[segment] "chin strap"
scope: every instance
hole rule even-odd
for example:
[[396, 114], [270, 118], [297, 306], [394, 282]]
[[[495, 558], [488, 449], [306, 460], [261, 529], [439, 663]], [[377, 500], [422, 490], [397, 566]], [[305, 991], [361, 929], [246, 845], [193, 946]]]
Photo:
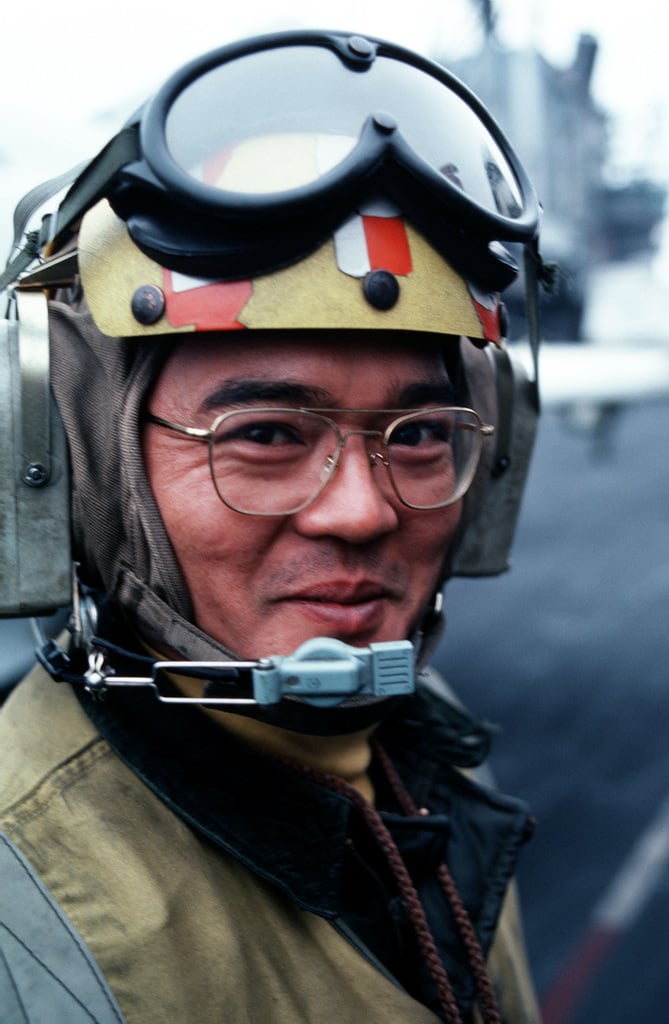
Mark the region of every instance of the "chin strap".
[[[46, 636], [37, 620], [33, 621], [37, 642], [36, 658], [53, 679], [81, 687], [94, 696], [103, 697], [111, 688], [148, 688], [160, 702], [174, 704], [197, 704], [218, 707], [239, 705], [272, 706], [289, 697], [299, 698], [302, 703], [323, 708], [334, 707], [354, 698], [383, 699], [400, 697], [415, 692], [415, 646], [408, 640], [377, 642], [365, 647], [355, 647], [330, 637], [312, 638], [303, 643], [290, 655], [278, 655], [252, 660], [222, 660], [210, 661], [168, 660], [128, 650], [99, 635], [107, 629], [101, 625], [98, 602], [94, 591], [81, 585], [73, 565], [73, 600], [70, 630], [72, 637], [71, 653], [67, 653], [57, 641]], [[170, 681], [169, 676], [203, 681], [200, 696], [185, 696]]]
[[524, 247], [525, 293], [529, 343], [533, 369], [533, 395], [536, 411], [540, 413], [539, 362], [539, 352], [541, 336], [539, 286], [548, 294], [554, 295], [558, 288], [561, 271], [557, 263], [544, 261], [539, 250], [537, 236], [533, 241]]
[[[353, 697], [386, 698], [409, 694], [414, 691], [414, 648], [409, 641], [376, 642], [365, 648], [354, 647], [332, 638], [316, 638], [306, 641], [289, 656], [274, 656], [253, 661], [171, 661], [142, 656], [120, 648], [95, 635], [87, 645], [86, 666], [78, 672], [74, 661], [53, 639], [45, 640], [37, 647], [37, 658], [53, 679], [81, 686], [93, 695], [102, 696], [111, 688], [150, 688], [160, 702], [220, 706], [244, 704], [266, 706], [275, 704], [288, 696], [298, 697], [305, 703], [322, 707], [335, 706]], [[160, 676], [172, 675], [203, 680], [202, 694], [198, 697], [190, 697], [163, 692], [159, 684]], [[110, 665], [109, 654], [115, 654], [139, 669], [145, 668], [150, 674], [133, 676], [120, 674]]]

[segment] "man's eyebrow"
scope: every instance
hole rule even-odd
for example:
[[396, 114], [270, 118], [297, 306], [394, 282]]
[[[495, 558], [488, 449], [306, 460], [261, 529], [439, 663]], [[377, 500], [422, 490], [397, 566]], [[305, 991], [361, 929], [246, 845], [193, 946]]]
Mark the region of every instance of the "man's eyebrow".
[[420, 381], [406, 385], [400, 390], [397, 405], [402, 408], [418, 408], [432, 404], [445, 405], [452, 405], [456, 401], [457, 395], [455, 389], [450, 380], [444, 379], [436, 381]]
[[250, 378], [252, 379], [232, 379], [224, 381], [205, 397], [201, 405], [202, 412], [210, 412], [226, 408], [260, 402], [277, 403], [302, 407], [313, 405], [326, 404], [330, 398], [329, 393], [324, 389], [294, 381]]
[[[250, 378], [225, 380], [206, 396], [201, 405], [202, 412], [214, 412], [228, 408], [262, 402], [307, 408], [332, 407], [332, 395], [325, 389], [295, 381]], [[400, 388], [386, 407], [412, 409], [434, 404], [443, 405], [453, 404], [456, 397], [455, 390], [448, 379], [437, 381], [415, 381]]]

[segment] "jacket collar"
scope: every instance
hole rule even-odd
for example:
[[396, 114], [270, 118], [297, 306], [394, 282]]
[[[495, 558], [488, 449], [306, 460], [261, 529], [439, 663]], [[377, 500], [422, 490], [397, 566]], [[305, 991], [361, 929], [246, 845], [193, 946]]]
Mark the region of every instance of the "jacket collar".
[[[197, 710], [158, 704], [152, 696], [138, 692], [117, 693], [102, 704], [82, 695], [80, 699], [97, 728], [118, 754], [157, 795], [195, 829], [283, 891], [301, 907], [331, 919], [339, 913], [340, 880], [353, 807], [346, 798], [293, 771], [290, 767], [259, 755]], [[410, 848], [419, 836], [441, 830], [449, 847], [449, 859], [464, 898], [475, 918], [491, 927], [496, 922], [501, 897], [515, 866], [517, 852], [527, 833], [528, 813], [522, 803], [484, 789], [453, 768], [453, 760], [470, 746], [479, 727], [461, 711], [432, 695], [420, 694], [408, 701], [408, 713], [396, 714], [379, 728], [381, 737], [418, 804], [429, 808], [431, 816], [396, 826]], [[455, 816], [458, 826], [449, 840], [450, 822]], [[472, 856], [481, 868], [472, 873]]]

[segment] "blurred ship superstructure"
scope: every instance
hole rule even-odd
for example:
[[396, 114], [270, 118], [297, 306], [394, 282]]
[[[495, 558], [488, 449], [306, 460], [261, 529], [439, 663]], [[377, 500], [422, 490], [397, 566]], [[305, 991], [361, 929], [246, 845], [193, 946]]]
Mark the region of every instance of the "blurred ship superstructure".
[[[591, 267], [597, 264], [628, 259], [653, 250], [657, 229], [664, 216], [666, 188], [644, 177], [613, 184], [606, 177], [609, 142], [610, 116], [594, 101], [591, 82], [599, 47], [592, 35], [580, 36], [572, 63], [564, 68], [554, 66], [536, 49], [513, 51], [505, 49], [490, 35], [478, 54], [456, 61], [444, 61], [486, 104], [511, 139], [538, 192], [545, 212], [542, 234], [542, 251], [546, 260], [554, 260], [562, 267], [557, 294], [543, 298], [542, 323], [545, 340], [581, 340]], [[520, 287], [513, 287], [508, 299], [514, 339], [524, 335]]]

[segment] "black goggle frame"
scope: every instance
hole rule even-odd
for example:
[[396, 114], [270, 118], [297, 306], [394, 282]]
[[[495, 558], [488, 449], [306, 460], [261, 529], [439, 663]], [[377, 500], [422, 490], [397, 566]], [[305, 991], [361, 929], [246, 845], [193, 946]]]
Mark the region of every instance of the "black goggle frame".
[[[106, 196], [140, 250], [170, 269], [213, 278], [239, 279], [271, 271], [302, 258], [328, 238], [362, 201], [380, 194], [390, 199], [463, 276], [491, 290], [501, 290], [515, 278], [517, 267], [500, 242], [536, 243], [540, 212], [534, 191], [515, 153], [496, 122], [469, 89], [442, 66], [401, 47], [379, 40], [344, 34], [309, 31], [272, 34], [226, 46], [192, 62], [173, 75], [158, 92], [77, 178], [61, 205], [52, 235], [61, 236], [95, 201]], [[413, 146], [393, 112], [393, 96], [388, 94], [385, 110], [370, 109], [363, 119], [358, 139], [347, 156], [316, 179], [296, 188], [265, 193], [230, 192], [198, 180], [175, 158], [167, 136], [172, 111], [185, 95], [210, 75], [251, 58], [291, 49], [320, 58], [324, 50], [337, 56], [341, 68], [361, 82], [375, 65], [392, 74], [414, 75], [418, 86], [428, 78], [430, 91], [443, 85], [445, 103], [471, 119], [498, 155], [514, 199], [503, 213], [466, 192]], [[241, 96], [240, 125], [245, 115]], [[465, 145], [460, 137], [453, 145]]]

